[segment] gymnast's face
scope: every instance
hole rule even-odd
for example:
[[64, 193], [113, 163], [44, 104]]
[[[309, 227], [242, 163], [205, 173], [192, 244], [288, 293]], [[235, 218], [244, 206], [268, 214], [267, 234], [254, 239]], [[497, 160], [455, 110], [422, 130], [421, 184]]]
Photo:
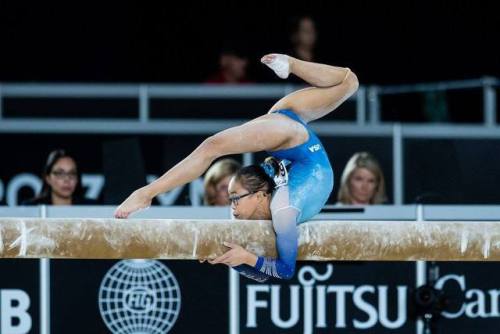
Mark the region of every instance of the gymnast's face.
[[376, 176], [371, 171], [366, 168], [356, 168], [351, 175], [349, 184], [350, 188], [350, 192], [353, 200], [353, 204], [369, 204], [375, 193], [377, 186]]
[[230, 182], [228, 189], [233, 215], [236, 219], [246, 219], [250, 220], [269, 219], [268, 215], [269, 209], [269, 196], [262, 191], [258, 191], [253, 193], [247, 189], [238, 181], [233, 177]]

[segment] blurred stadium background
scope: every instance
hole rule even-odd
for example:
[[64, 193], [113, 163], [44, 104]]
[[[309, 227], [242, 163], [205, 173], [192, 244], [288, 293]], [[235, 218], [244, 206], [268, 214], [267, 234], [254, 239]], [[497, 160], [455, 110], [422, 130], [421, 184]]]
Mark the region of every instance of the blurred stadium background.
[[[357, 93], [336, 111], [314, 124], [333, 162], [336, 186], [348, 159], [356, 152], [368, 151], [378, 158], [386, 179], [388, 201], [384, 205], [350, 210], [331, 207], [327, 214], [330, 219], [377, 220], [500, 220], [500, 138], [498, 96], [500, 84], [500, 55], [497, 44], [500, 26], [494, 2], [454, 1], [413, 2], [321, 1], [297, 4], [289, 2], [198, 2], [166, 3], [10, 2], [1, 0], [0, 11], [0, 217], [106, 217], [132, 190], [156, 178], [195, 148], [206, 136], [265, 113], [277, 99], [303, 85], [298, 80], [280, 81], [259, 62], [260, 57], [268, 52], [293, 53], [297, 21], [307, 16], [314, 24], [313, 60], [348, 67], [357, 73], [361, 86]], [[314, 297], [305, 278], [261, 285], [233, 276], [227, 269], [183, 261], [161, 261], [148, 264], [167, 274], [157, 281], [179, 292], [183, 302], [154, 311], [148, 326], [140, 327], [142, 310], [129, 310], [133, 316], [102, 311], [107, 300], [98, 292], [116, 271], [116, 261], [26, 260], [1, 260], [0, 265], [0, 334], [23, 333], [192, 333], [196, 332], [265, 333], [497, 333], [500, 325], [498, 263], [388, 263], [384, 262], [334, 263], [333, 275], [319, 279], [332, 263], [303, 263], [297, 270], [316, 278]], [[82, 207], [19, 206], [41, 190], [41, 170], [50, 151], [65, 148], [77, 157], [85, 196], [95, 201], [95, 206]], [[159, 197], [148, 217], [229, 218], [229, 209], [204, 209], [202, 179]], [[259, 153], [232, 157], [244, 164], [261, 161], [266, 155]], [[118, 262], [132, 277], [141, 263]], [[427, 325], [417, 318], [427, 306], [434, 317]], [[428, 281], [440, 290], [415, 290]], [[427, 304], [415, 298], [417, 291], [433, 300]], [[223, 66], [223, 56], [232, 56], [229, 68]], [[328, 204], [337, 202], [337, 185]], [[225, 70], [238, 77], [232, 83]], [[165, 309], [176, 314], [173, 318], [164, 315]]]

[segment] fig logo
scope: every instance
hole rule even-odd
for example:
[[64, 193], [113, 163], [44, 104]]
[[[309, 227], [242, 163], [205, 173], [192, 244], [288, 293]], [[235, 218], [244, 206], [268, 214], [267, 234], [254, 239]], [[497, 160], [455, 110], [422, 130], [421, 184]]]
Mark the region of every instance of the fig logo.
[[168, 333], [174, 325], [180, 312], [181, 296], [179, 285], [173, 273], [162, 262], [151, 260], [122, 260], [115, 264], [107, 273], [101, 283], [98, 299], [100, 313], [108, 329], [114, 334], [122, 333], [133, 334], [158, 334]]
[[124, 297], [125, 303], [125, 308], [132, 312], [137, 313], [147, 313], [155, 308], [156, 302], [156, 297], [154, 291], [148, 288], [144, 287], [135, 287], [130, 290], [126, 292]]

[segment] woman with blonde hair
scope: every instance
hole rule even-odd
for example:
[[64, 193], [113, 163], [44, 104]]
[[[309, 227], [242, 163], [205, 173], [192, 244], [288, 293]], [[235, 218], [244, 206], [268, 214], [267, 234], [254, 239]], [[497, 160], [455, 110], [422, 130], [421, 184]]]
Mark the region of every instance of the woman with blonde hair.
[[367, 152], [358, 152], [351, 157], [346, 165], [341, 177], [341, 183], [338, 196], [338, 200], [339, 204], [348, 205], [362, 205], [381, 204], [386, 202], [385, 181], [383, 173], [378, 162], [373, 155]]
[[226, 206], [230, 205], [228, 190], [229, 183], [231, 179], [241, 167], [240, 163], [233, 159], [222, 159], [213, 164], [207, 171], [204, 178], [204, 199], [205, 205], [212, 206]]

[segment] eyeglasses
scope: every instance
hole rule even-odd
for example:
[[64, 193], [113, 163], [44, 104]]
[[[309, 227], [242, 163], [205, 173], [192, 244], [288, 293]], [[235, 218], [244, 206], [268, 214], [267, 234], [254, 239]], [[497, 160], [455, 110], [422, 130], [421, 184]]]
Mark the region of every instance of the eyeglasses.
[[255, 192], [251, 192], [241, 195], [234, 195], [229, 197], [229, 200], [231, 204], [235, 206], [239, 205], [239, 200], [243, 198], [251, 195], [257, 193]]
[[55, 176], [58, 179], [62, 180], [68, 178], [66, 179], [72, 180], [76, 180], [77, 178], [77, 173], [74, 171], [66, 172], [61, 170], [57, 170], [50, 173]]

